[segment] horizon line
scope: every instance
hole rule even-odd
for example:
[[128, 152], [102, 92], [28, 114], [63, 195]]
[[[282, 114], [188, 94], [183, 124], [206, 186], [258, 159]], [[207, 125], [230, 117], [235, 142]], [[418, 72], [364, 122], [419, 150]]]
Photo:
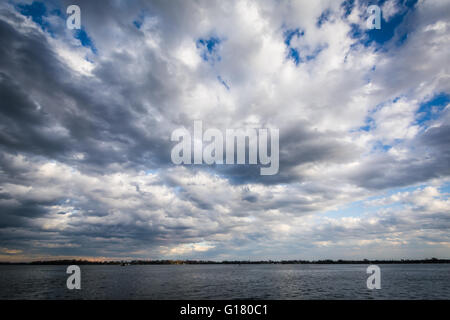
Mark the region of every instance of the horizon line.
[[140, 265], [158, 264], [162, 265], [191, 264], [365, 264], [369, 263], [388, 264], [434, 263], [450, 263], [450, 259], [446, 258], [442, 259], [432, 257], [434, 258], [416, 259], [359, 259], [355, 260], [339, 259], [335, 260], [331, 259], [311, 260], [292, 259], [286, 260], [222, 260], [222, 261], [190, 259], [158, 259], [154, 260], [150, 259], [116, 260], [99, 260], [77, 259], [40, 260], [24, 262], [0, 261], [0, 265], [44, 265], [48, 264], [57, 265], [64, 265], [73, 263], [89, 265], [89, 264], [96, 265], [110, 264], [113, 265], [119, 264]]

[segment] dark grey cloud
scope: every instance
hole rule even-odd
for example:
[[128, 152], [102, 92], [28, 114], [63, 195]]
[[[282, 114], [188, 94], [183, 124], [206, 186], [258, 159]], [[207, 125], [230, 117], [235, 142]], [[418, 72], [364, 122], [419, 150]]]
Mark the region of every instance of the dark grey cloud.
[[[26, 34], [15, 29], [3, 19], [0, 25], [2, 48], [0, 64], [1, 74], [2, 119], [4, 128], [1, 138], [3, 148], [53, 158], [69, 163], [74, 153], [84, 153], [84, 159], [78, 165], [86, 164], [101, 167], [113, 163], [130, 163], [143, 164], [150, 168], [168, 161], [166, 136], [156, 131], [152, 132], [152, 122], [147, 123], [149, 127], [144, 130], [135, 127], [136, 118], [149, 113], [134, 101], [121, 101], [127, 104], [122, 106], [112, 97], [105, 96], [100, 91], [104, 85], [113, 91], [119, 88], [118, 92], [133, 97], [132, 88], [122, 88], [113, 84], [121, 73], [103, 74], [104, 79], [111, 79], [112, 83], [103, 83], [101, 87], [94, 86], [99, 82], [91, 79], [73, 77], [67, 67], [62, 64], [51, 48], [46, 37], [36, 29]], [[153, 90], [150, 82], [147, 90]], [[103, 75], [99, 67], [99, 76]], [[106, 68], [111, 70], [107, 63]], [[37, 100], [32, 100], [33, 95]]]

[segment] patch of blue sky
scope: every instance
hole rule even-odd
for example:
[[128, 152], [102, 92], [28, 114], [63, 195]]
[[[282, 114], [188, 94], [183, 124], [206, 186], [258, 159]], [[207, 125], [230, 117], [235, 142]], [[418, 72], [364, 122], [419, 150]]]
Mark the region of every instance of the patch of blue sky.
[[406, 0], [402, 1], [399, 1], [405, 4], [404, 5], [408, 8], [414, 8], [414, 7], [418, 1], [419, 0]]
[[376, 124], [375, 125], [375, 121], [370, 114], [374, 112], [372, 111], [374, 110], [370, 111], [368, 116], [367, 116], [365, 120], [364, 125], [352, 130], [349, 131], [352, 132], [358, 132], [363, 131], [368, 132], [375, 128]]
[[[364, 33], [364, 31], [360, 28], [358, 24], [352, 23], [350, 25], [351, 30], [350, 30], [349, 34], [352, 39], [359, 39], [363, 37]], [[355, 45], [352, 46], [356, 46], [356, 43]]]
[[293, 60], [296, 65], [298, 65], [301, 60], [299, 54], [298, 50], [293, 48], [289, 48], [288, 54], [287, 58]]
[[[391, 100], [385, 101], [377, 105], [373, 109], [369, 110], [368, 114], [366, 117], [364, 125], [359, 127], [359, 128], [351, 130], [350, 132], [366, 131], [367, 132], [375, 128], [376, 124], [372, 116], [374, 113], [378, 111], [384, 107], [388, 104], [393, 103], [395, 103], [400, 100], [400, 99], [405, 97], [404, 95], [400, 95]], [[371, 71], [375, 71], [375, 66], [371, 67]]]
[[87, 33], [83, 27], [82, 28], [77, 30], [73, 30], [73, 34], [76, 39], [80, 40], [82, 46], [90, 48], [93, 53], [96, 54], [97, 54], [97, 49], [94, 44], [92, 40]]
[[[396, 35], [397, 45], [401, 45], [406, 41], [412, 25], [410, 24], [406, 27], [400, 27], [405, 23], [405, 18], [410, 12], [414, 11], [417, 0], [399, 0], [396, 4], [397, 8], [399, 8], [398, 12], [391, 17], [390, 16], [387, 22], [385, 18], [381, 12], [381, 29], [367, 29], [363, 30], [356, 24], [351, 24], [350, 36], [354, 39], [358, 39], [358, 43], [366, 46], [375, 45], [377, 50], [384, 49], [384, 45]], [[386, 1], [387, 0], [380, 0], [373, 3], [369, 2], [360, 4], [362, 10], [372, 4], [376, 4], [381, 8]], [[354, 8], [354, 1], [350, 4], [346, 4], [346, 7], [349, 12]], [[369, 13], [365, 12], [364, 19], [369, 18]]]
[[322, 28], [320, 27], [329, 20], [331, 13], [332, 13], [330, 9], [326, 9], [326, 10], [322, 12], [322, 13], [317, 20], [316, 25], [318, 28]]
[[389, 151], [392, 147], [393, 146], [389, 145], [383, 144], [382, 147], [384, 151]]
[[386, 191], [384, 194], [379, 196], [373, 197], [373, 199], [379, 199], [377, 198], [387, 197], [398, 193], [411, 192], [421, 189], [427, 186], [427, 184], [422, 184], [424, 183], [416, 185], [404, 187], [396, 188], [391, 189]]
[[175, 186], [172, 188], [175, 194], [178, 195], [179, 195], [185, 192], [184, 188], [180, 186]]
[[368, 69], [366, 74], [365, 74], [363, 78], [366, 82], [366, 83], [370, 83], [372, 81], [372, 77], [375, 70], [376, 70], [376, 66], [374, 65], [369, 69]]
[[369, 124], [362, 126], [357, 129], [356, 131], [364, 131], [369, 132], [371, 128], [370, 124]]
[[346, 0], [342, 2], [341, 7], [342, 8], [344, 9], [344, 17], [346, 17], [351, 14], [352, 11], [355, 5], [355, 0]]
[[288, 46], [292, 45], [291, 44], [291, 41], [294, 36], [298, 38], [299, 38], [304, 35], [304, 31], [302, 31], [298, 28], [294, 29], [289, 29], [284, 32], [284, 39], [285, 39], [284, 43]]
[[[41, 26], [42, 30], [48, 32], [52, 36], [54, 36], [54, 31], [53, 33], [52, 26], [48, 22], [46, 18], [53, 15], [57, 16], [64, 19], [65, 18], [62, 12], [59, 8], [52, 8], [51, 10], [42, 2], [35, 1], [30, 4], [17, 4], [15, 7], [18, 12], [27, 17], [31, 17], [32, 21]], [[73, 36], [80, 41], [83, 46], [88, 47], [96, 54], [97, 50], [92, 40], [83, 28], [78, 30], [73, 30]], [[46, 4], [51, 6], [51, 1]]]
[[145, 10], [143, 11], [141, 11], [141, 12], [133, 22], [133, 25], [138, 29], [140, 29], [143, 23], [146, 16]]
[[359, 217], [362, 215], [367, 214], [373, 212], [375, 212], [377, 208], [375, 207], [369, 207], [364, 205], [364, 201], [360, 200], [362, 201], [358, 201], [352, 202], [346, 205], [342, 206], [335, 210], [330, 210], [325, 212], [320, 216], [323, 217], [333, 218], [354, 217]]
[[427, 101], [423, 102], [420, 106], [416, 114], [416, 123], [420, 125], [424, 125], [431, 120], [438, 119], [441, 112], [450, 102], [450, 95], [446, 93], [442, 92], [433, 96], [432, 98]]
[[142, 21], [138, 20], [134, 20], [133, 22], [134, 26], [138, 29], [140, 29], [142, 25]]
[[393, 145], [384, 144], [382, 141], [378, 141], [374, 143], [372, 150], [374, 152], [380, 151], [385, 152], [389, 151], [392, 147], [394, 145], [399, 142], [401, 141], [399, 140], [395, 140], [397, 141], [394, 141]]
[[229, 90], [230, 90], [230, 88], [226, 81], [219, 75], [220, 76], [217, 76], [218, 81], [222, 84], [223, 84], [226, 89]]
[[[365, 31], [367, 38], [363, 41], [363, 45], [368, 46], [374, 42], [379, 45], [382, 45], [394, 37], [395, 31], [400, 25], [402, 23], [404, 18], [408, 11], [397, 14], [389, 19], [389, 21], [385, 21], [382, 14], [381, 25], [381, 29], [369, 29]], [[406, 32], [405, 34], [402, 36], [406, 36]]]
[[297, 65], [301, 63], [307, 62], [316, 58], [319, 53], [325, 48], [319, 47], [314, 50], [311, 54], [302, 55], [301, 48], [297, 48], [292, 46], [291, 42], [294, 37], [299, 38], [305, 35], [304, 31], [297, 28], [295, 29], [289, 29], [285, 31], [283, 35], [284, 37], [284, 42], [287, 47], [287, 59], [291, 60]]
[[45, 4], [41, 2], [34, 1], [30, 4], [17, 4], [15, 7], [18, 12], [27, 17], [31, 18], [33, 22], [37, 23], [44, 31], [50, 31], [50, 24], [45, 20], [48, 15], [47, 8]]
[[450, 194], [450, 181], [443, 183], [439, 188], [440, 193], [445, 195], [446, 199]]
[[[365, 199], [352, 202], [342, 206], [335, 210], [330, 210], [323, 213], [322, 217], [336, 218], [351, 217], [360, 217], [365, 214], [369, 214], [374, 213], [382, 209], [401, 209], [405, 205], [401, 202], [391, 202], [387, 201], [386, 204], [382, 204], [382, 200], [398, 193], [413, 192], [417, 190], [425, 188], [428, 184], [422, 184], [418, 185], [391, 189], [374, 196], [371, 196]], [[450, 182], [440, 187], [439, 189], [441, 193], [448, 192], [450, 191]], [[380, 200], [380, 204], [376, 205], [376, 200]]]
[[91, 63], [95, 63], [96, 62], [92, 59], [90, 59], [92, 58], [87, 55], [85, 55], [85, 60]]
[[[411, 193], [421, 189], [423, 189], [430, 185], [426, 184], [428, 183], [421, 183], [416, 185], [404, 187], [394, 188], [388, 190], [378, 195], [367, 198], [365, 201], [381, 200], [381, 199], [390, 197], [391, 196], [400, 193], [407, 193], [405, 192]], [[442, 191], [446, 188], [450, 188], [450, 182], [448, 183], [443, 185], [443, 188], [438, 188]], [[383, 208], [391, 206], [392, 205], [382, 205], [384, 206], [379, 206], [380, 208], [383, 207]]]
[[56, 8], [54, 10], [53, 8], [50, 12], [50, 15], [54, 15], [59, 17], [61, 18], [65, 18], [65, 17], [60, 9]]
[[209, 38], [201, 38], [196, 41], [196, 47], [201, 50], [200, 56], [201, 56], [204, 61], [214, 62], [219, 60], [220, 62], [221, 58], [218, 52], [219, 46], [222, 41], [217, 37], [211, 37]]

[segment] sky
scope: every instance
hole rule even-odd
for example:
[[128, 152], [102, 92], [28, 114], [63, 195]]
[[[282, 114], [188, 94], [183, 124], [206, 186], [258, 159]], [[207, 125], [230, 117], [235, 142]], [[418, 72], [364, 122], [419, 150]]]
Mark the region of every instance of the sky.
[[[284, 259], [395, 259], [450, 258], [450, 1], [439, 0], [395, 1], [331, 0], [309, 1], [205, 1], [7, 1], [0, 2], [0, 261], [24, 261], [75, 258], [96, 260], [123, 259], [279, 260]], [[279, 172], [275, 175], [261, 176], [257, 165], [174, 165], [171, 160], [171, 133], [178, 128], [192, 129], [195, 120], [202, 120], [204, 128], [279, 128]], [[67, 29], [67, 6], [77, 4], [81, 11], [81, 30]], [[374, 3], [382, 9], [381, 29], [367, 29], [368, 7]]]

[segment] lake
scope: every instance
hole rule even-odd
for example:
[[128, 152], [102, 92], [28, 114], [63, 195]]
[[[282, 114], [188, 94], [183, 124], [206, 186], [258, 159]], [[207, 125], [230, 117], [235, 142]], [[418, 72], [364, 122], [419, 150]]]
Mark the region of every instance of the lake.
[[360, 264], [350, 265], [300, 265], [262, 264], [260, 265], [132, 265], [128, 266], [110, 265], [81, 265], [81, 290], [67, 290], [66, 283], [68, 275], [64, 266], [0, 265], [0, 299], [450, 299], [450, 264], [380, 264], [381, 272], [381, 290], [367, 290], [366, 281], [369, 276], [366, 272], [367, 265]]

